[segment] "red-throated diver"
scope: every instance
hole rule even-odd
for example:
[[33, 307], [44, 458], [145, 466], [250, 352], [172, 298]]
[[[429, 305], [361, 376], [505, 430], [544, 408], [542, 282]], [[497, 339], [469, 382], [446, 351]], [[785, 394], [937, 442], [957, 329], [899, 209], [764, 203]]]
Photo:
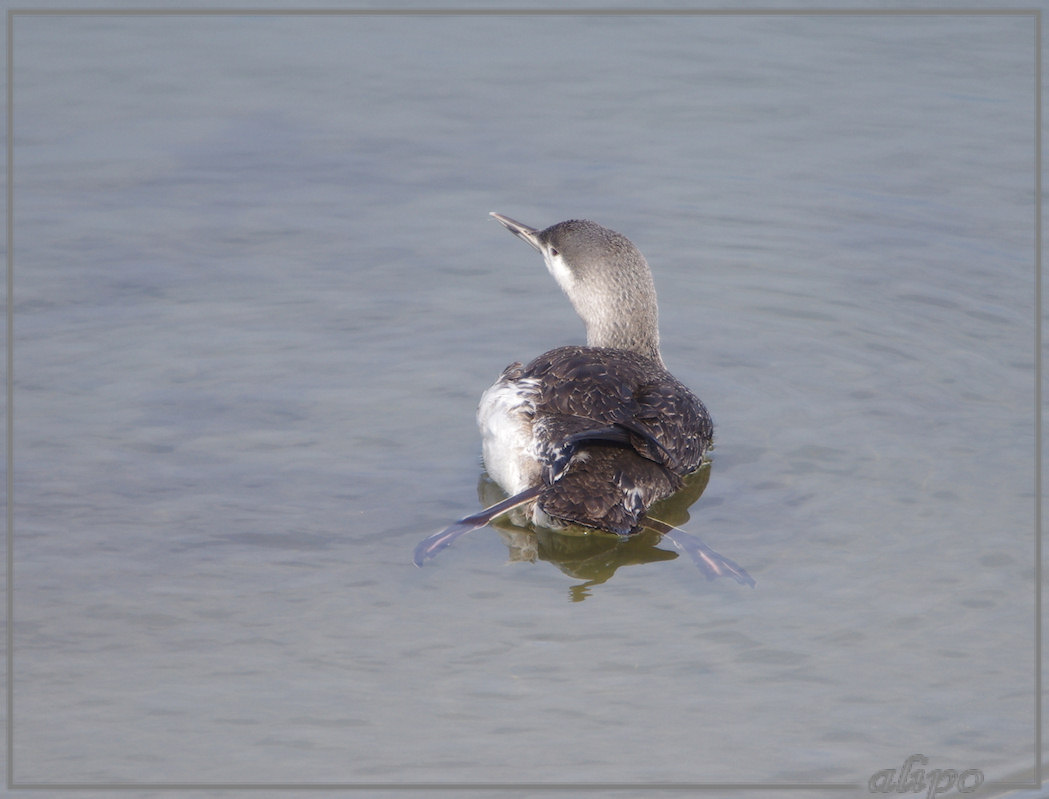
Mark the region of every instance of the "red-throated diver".
[[563, 346], [541, 355], [526, 366], [513, 362], [481, 398], [478, 413], [486, 470], [511, 497], [485, 510], [466, 518], [419, 544], [414, 561], [420, 565], [461, 535], [518, 506], [527, 504], [533, 524], [556, 528], [572, 523], [625, 536], [649, 525], [691, 555], [709, 576], [728, 573], [741, 583], [754, 583], [744, 570], [685, 533], [644, 515], [652, 504], [673, 494], [682, 486], [682, 478], [697, 469], [712, 441], [713, 425], [707, 409], [694, 394], [667, 371], [659, 350], [658, 305], [650, 268], [641, 252], [623, 235], [588, 220], [568, 220], [539, 231], [493, 211], [492, 217], [541, 253], [547, 266], [586, 325], [587, 346]]

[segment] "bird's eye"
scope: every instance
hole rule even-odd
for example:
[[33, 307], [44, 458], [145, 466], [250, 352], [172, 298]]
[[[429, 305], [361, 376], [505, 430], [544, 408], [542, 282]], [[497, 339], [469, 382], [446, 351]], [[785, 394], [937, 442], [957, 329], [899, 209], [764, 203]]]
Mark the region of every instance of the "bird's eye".
[[559, 251], [555, 248], [551, 247], [550, 252], [551, 256], [555, 257], [559, 255]]

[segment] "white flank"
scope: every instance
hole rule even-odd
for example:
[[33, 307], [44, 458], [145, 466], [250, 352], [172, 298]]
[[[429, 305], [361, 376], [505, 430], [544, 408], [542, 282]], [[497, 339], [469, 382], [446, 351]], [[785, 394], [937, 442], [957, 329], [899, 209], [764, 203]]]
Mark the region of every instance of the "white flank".
[[532, 428], [532, 415], [535, 411], [534, 398], [537, 381], [530, 378], [516, 381], [499, 380], [483, 394], [479, 405], [477, 419], [482, 437], [484, 462], [489, 475], [510, 495], [517, 494], [535, 483], [538, 479], [539, 469]]

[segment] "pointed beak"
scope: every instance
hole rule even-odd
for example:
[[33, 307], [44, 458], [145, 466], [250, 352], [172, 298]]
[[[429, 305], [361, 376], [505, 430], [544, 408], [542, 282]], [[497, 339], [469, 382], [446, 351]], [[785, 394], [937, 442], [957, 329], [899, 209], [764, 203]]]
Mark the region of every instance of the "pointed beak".
[[536, 229], [523, 224], [501, 214], [494, 212], [489, 213], [493, 217], [512, 233], [526, 242], [538, 251], [543, 252], [538, 237], [540, 231]]

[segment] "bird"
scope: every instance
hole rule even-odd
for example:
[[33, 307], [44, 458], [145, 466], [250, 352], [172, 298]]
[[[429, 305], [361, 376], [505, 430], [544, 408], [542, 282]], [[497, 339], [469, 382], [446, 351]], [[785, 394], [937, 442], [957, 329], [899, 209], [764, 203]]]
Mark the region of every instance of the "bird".
[[413, 560], [420, 566], [463, 534], [483, 526], [501, 514], [523, 506], [532, 524], [556, 530], [573, 524], [626, 537], [648, 525], [690, 555], [709, 577], [727, 574], [742, 583], [755, 584], [746, 571], [687, 533], [646, 515], [652, 504], [676, 493], [685, 477], [700, 467], [713, 442], [714, 427], [710, 413], [699, 398], [667, 370], [660, 349], [657, 296], [651, 270], [643, 254], [626, 236], [587, 219], [569, 219], [540, 230], [493, 211], [490, 216], [536, 250], [586, 326], [586, 346], [560, 346], [527, 363], [512, 362], [482, 395], [477, 412], [485, 470], [509, 497], [461, 520], [418, 544]]

